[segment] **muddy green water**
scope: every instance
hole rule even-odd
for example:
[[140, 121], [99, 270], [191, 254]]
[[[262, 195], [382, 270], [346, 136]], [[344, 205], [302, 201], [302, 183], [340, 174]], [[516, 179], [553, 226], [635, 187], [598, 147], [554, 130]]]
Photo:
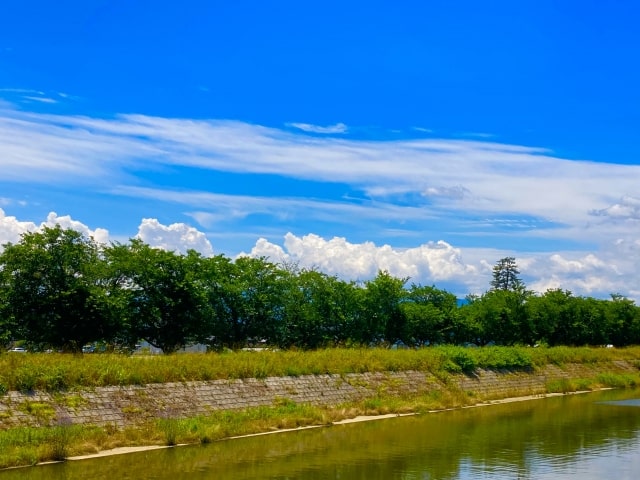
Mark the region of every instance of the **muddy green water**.
[[208, 445], [183, 447], [0, 472], [0, 480], [147, 479], [344, 479], [519, 479], [638, 479], [640, 469], [640, 390], [600, 392], [423, 415], [218, 442]]

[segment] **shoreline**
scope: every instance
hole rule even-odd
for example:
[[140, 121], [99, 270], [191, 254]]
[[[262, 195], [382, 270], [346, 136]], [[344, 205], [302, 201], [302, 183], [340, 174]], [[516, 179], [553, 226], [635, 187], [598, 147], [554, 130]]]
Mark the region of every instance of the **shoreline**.
[[[287, 428], [236, 436], [227, 437], [215, 441], [220, 442], [238, 439], [314, 429], [365, 422], [420, 415], [419, 413], [395, 413], [376, 415], [361, 415], [332, 422], [327, 424], [311, 425], [292, 428]], [[583, 390], [559, 393], [549, 393], [511, 397], [482, 402], [477, 404], [458, 407], [429, 410], [427, 413], [436, 413], [505, 404], [519, 402], [537, 400], [561, 396], [593, 393], [601, 391], [612, 390], [614, 388], [606, 387], [592, 390]], [[44, 462], [36, 464], [36, 466], [69, 461], [79, 461], [104, 457], [180, 447], [198, 445], [198, 442], [173, 445], [156, 445], [121, 447], [101, 451], [96, 453], [69, 457], [61, 462]], [[14, 468], [25, 468], [26, 467], [12, 467]]]

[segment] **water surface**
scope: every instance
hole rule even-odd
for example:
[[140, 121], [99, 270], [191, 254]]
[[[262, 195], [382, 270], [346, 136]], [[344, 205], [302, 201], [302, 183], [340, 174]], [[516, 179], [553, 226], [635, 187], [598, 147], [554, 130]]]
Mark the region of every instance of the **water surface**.
[[640, 464], [640, 391], [610, 391], [491, 406], [316, 429], [218, 442], [208, 445], [175, 448], [0, 472], [0, 480], [148, 479], [171, 480], [183, 478], [193, 479], [368, 479], [546, 479], [636, 479]]

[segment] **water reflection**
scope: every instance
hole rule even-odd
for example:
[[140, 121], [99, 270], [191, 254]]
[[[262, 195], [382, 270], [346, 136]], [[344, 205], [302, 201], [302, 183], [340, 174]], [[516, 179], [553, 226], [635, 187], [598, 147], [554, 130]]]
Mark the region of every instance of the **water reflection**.
[[625, 399], [627, 400], [622, 400], [610, 401], [602, 402], [600, 403], [612, 405], [623, 406], [640, 407], [640, 399]]
[[254, 479], [411, 479], [554, 478], [635, 478], [640, 467], [640, 411], [629, 407], [640, 392], [607, 392], [501, 405], [359, 424], [344, 425], [277, 435], [240, 439], [207, 445], [153, 451], [0, 473], [0, 479], [54, 480], [61, 479], [163, 479], [186, 478], [195, 480], [213, 478]]

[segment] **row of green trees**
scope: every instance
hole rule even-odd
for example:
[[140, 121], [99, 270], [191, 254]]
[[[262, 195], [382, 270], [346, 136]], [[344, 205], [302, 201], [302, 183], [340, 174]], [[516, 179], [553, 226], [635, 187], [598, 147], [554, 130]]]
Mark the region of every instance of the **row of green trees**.
[[206, 258], [191, 250], [185, 255], [154, 248], [137, 239], [125, 244], [101, 245], [73, 230], [58, 226], [23, 235], [19, 243], [5, 245], [0, 257], [0, 343], [22, 340], [34, 349], [53, 348], [79, 352], [86, 343], [97, 342], [128, 348], [143, 339], [169, 354], [190, 343], [204, 343], [214, 349], [237, 348], [259, 342], [283, 348], [314, 348], [336, 345], [391, 345], [400, 341], [410, 346], [447, 343], [500, 344], [600, 345], [605, 344], [626, 345], [640, 343], [640, 308], [627, 299], [614, 295], [610, 301], [575, 296], [568, 291], [551, 290], [540, 296], [524, 289], [513, 257], [502, 259], [496, 265], [490, 289], [482, 296], [471, 297], [461, 305], [453, 294], [434, 286], [408, 285], [408, 279], [395, 278], [384, 271], [365, 283], [342, 280], [318, 271], [271, 263], [265, 258], [240, 257], [234, 261], [222, 255]]

